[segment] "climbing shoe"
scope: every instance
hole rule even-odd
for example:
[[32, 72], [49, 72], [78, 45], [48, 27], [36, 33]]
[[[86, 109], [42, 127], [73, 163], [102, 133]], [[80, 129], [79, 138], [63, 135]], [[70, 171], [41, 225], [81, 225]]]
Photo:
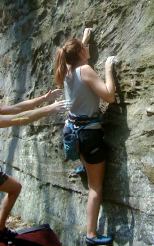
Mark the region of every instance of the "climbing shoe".
[[92, 238], [86, 237], [86, 242], [87, 246], [96, 245], [111, 245], [113, 241], [112, 237], [108, 236], [99, 235], [97, 236]]
[[79, 175], [87, 172], [86, 171], [86, 170], [84, 166], [82, 165], [77, 166], [74, 170], [74, 173]]

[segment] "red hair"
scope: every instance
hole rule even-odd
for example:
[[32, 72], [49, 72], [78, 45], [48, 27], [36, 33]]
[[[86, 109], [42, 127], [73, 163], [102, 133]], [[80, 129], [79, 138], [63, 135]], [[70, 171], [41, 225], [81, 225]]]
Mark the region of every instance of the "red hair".
[[63, 82], [67, 72], [67, 68], [66, 64], [68, 64], [72, 66], [72, 68], [76, 66], [78, 63], [80, 59], [80, 58], [79, 54], [82, 48], [82, 42], [79, 40], [74, 38], [69, 40], [68, 40], [63, 47], [64, 48], [58, 48], [56, 52], [55, 69], [55, 80], [57, 84], [62, 88]]

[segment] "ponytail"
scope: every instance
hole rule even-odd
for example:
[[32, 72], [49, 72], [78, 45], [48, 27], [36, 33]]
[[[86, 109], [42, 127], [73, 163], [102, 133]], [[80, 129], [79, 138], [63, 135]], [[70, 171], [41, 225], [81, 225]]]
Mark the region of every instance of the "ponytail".
[[65, 52], [63, 48], [59, 48], [56, 53], [55, 68], [55, 80], [59, 87], [61, 88], [63, 86], [63, 82], [66, 74], [67, 73], [67, 69], [65, 56]]
[[80, 52], [82, 49], [82, 44], [80, 40], [74, 38], [69, 40], [68, 40], [63, 47], [64, 48], [59, 48], [56, 53], [55, 66], [55, 80], [57, 84], [61, 87], [63, 86], [63, 82], [67, 72], [67, 68], [66, 64], [71, 65], [72, 70], [77, 65], [80, 60]]

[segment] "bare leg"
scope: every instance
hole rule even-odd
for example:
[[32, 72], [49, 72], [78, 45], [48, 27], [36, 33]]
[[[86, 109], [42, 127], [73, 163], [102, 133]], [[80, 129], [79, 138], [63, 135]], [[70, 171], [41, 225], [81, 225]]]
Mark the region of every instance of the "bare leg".
[[5, 228], [5, 224], [8, 216], [9, 215], [12, 208], [15, 203], [15, 202], [17, 198], [20, 193], [21, 189], [21, 184], [16, 181], [16, 180], [11, 177], [7, 177], [9, 178], [1, 185], [0, 186], [0, 191], [5, 192], [7, 193], [3, 199], [1, 204], [0, 213], [0, 230], [3, 230]]
[[88, 196], [87, 211], [87, 237], [95, 237], [96, 235], [97, 223], [102, 196], [103, 183], [105, 168], [105, 164], [106, 163], [102, 162], [98, 164], [89, 164], [84, 161], [82, 157], [82, 161], [86, 168], [88, 179], [89, 192]]

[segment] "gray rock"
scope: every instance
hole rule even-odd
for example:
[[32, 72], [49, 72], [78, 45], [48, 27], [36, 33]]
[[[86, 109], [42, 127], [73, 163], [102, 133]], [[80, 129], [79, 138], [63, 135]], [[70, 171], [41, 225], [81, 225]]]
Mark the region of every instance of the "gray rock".
[[[113, 234], [115, 238], [114, 245], [124, 246], [150, 246], [154, 245], [154, 144], [154, 118], [153, 114], [154, 94], [153, 74], [154, 62], [153, 48], [154, 38], [154, 2], [150, 0], [132, 1], [128, 0], [96, 1], [89, 0], [83, 1], [47, 1], [40, 0], [36, 1], [0, 1], [0, 19], [1, 25], [0, 39], [1, 43], [0, 50], [0, 98], [2, 103], [13, 103], [39, 95], [47, 91], [49, 87], [54, 88], [53, 69], [53, 63], [56, 47], [60, 45], [70, 36], [81, 37], [84, 26], [93, 27], [93, 35], [90, 46], [91, 55], [90, 64], [94, 66], [101, 76], [104, 77], [104, 63], [107, 57], [116, 55], [119, 62], [115, 66], [117, 97], [117, 104], [101, 106], [104, 116], [105, 137], [108, 145], [108, 153], [106, 174], [104, 183], [103, 204], [98, 226], [100, 232]], [[37, 223], [49, 223], [59, 236], [64, 246], [84, 245], [84, 238], [86, 231], [86, 204], [88, 191], [86, 177], [73, 176], [71, 174], [75, 164], [70, 162], [65, 163], [61, 143], [62, 128], [65, 116], [58, 115], [24, 127], [16, 127], [0, 130], [0, 158], [2, 165], [7, 172], [20, 180], [23, 186], [22, 192], [12, 212], [26, 221], [31, 221]]]

